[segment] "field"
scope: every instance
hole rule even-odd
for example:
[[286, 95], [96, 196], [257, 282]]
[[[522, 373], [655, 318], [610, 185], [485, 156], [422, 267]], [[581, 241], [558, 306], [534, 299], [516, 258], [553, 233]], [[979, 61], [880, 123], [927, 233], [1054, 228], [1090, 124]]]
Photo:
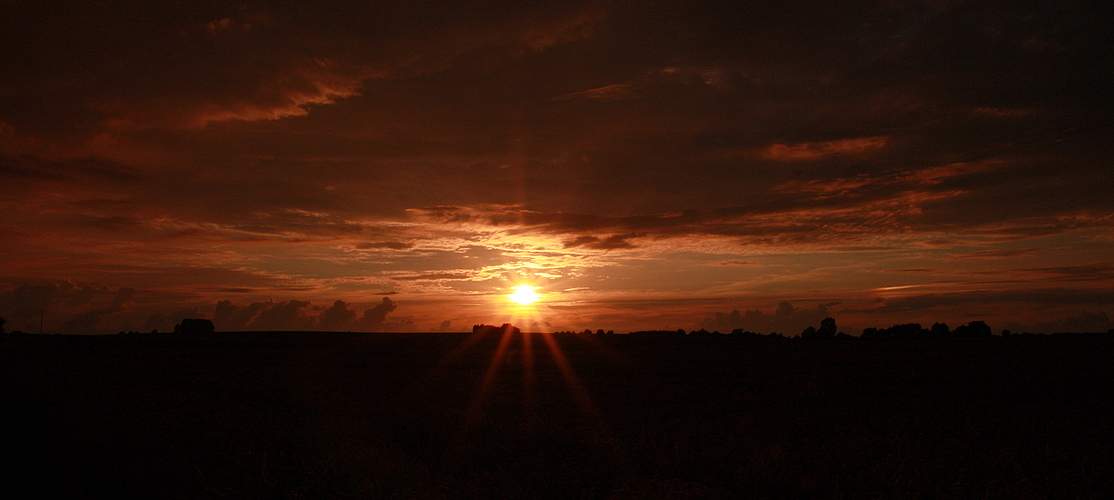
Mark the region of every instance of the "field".
[[920, 341], [748, 342], [726, 338], [633, 339], [622, 335], [533, 335], [257, 333], [161, 334], [102, 337], [8, 336], [0, 347], [4, 406], [5, 497], [296, 498], [568, 498], [625, 499], [684, 498], [1100, 498], [1114, 490], [1114, 339], [1101, 336], [1027, 337]]

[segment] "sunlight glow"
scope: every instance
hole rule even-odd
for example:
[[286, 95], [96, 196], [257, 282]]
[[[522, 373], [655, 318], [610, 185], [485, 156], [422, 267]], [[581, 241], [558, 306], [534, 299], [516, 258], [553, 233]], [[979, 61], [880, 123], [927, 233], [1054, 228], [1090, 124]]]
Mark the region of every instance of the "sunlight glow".
[[527, 305], [532, 303], [541, 298], [541, 295], [534, 291], [535, 287], [528, 285], [521, 285], [511, 288], [516, 291], [508, 295], [511, 300], [522, 305]]

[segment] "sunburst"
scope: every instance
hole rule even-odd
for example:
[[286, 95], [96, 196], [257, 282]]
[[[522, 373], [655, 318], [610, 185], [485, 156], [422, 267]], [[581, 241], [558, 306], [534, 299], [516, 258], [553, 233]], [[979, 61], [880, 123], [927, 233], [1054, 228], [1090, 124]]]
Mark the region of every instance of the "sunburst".
[[512, 288], [514, 292], [508, 295], [508, 298], [512, 301], [521, 305], [529, 305], [539, 300], [543, 296], [534, 291], [536, 287], [528, 285], [519, 285]]

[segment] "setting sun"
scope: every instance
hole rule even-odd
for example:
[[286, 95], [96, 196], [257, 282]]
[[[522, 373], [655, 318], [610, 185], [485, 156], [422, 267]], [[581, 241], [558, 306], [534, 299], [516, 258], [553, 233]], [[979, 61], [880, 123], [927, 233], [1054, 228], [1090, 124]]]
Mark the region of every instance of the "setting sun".
[[530, 304], [538, 300], [542, 296], [534, 291], [535, 287], [528, 285], [521, 285], [512, 287], [515, 291], [507, 296], [512, 300], [519, 304], [526, 305]]

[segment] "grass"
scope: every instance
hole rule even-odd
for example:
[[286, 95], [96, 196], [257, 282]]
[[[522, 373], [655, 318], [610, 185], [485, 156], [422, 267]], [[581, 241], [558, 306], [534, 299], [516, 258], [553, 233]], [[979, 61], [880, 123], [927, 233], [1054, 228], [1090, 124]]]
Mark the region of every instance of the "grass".
[[10, 336], [0, 347], [4, 402], [12, 422], [2, 430], [9, 498], [33, 497], [300, 498], [1049, 498], [1097, 498], [1114, 489], [1111, 458], [1114, 381], [1111, 338], [1066, 336], [1029, 339], [961, 339], [899, 342], [751, 343], [716, 338], [639, 341], [622, 336], [556, 336], [554, 341], [569, 364], [563, 369], [540, 336], [531, 337], [529, 357], [521, 337], [512, 339], [498, 358], [498, 334], [470, 343], [467, 335], [233, 333], [198, 336], [165, 334], [104, 337]]

